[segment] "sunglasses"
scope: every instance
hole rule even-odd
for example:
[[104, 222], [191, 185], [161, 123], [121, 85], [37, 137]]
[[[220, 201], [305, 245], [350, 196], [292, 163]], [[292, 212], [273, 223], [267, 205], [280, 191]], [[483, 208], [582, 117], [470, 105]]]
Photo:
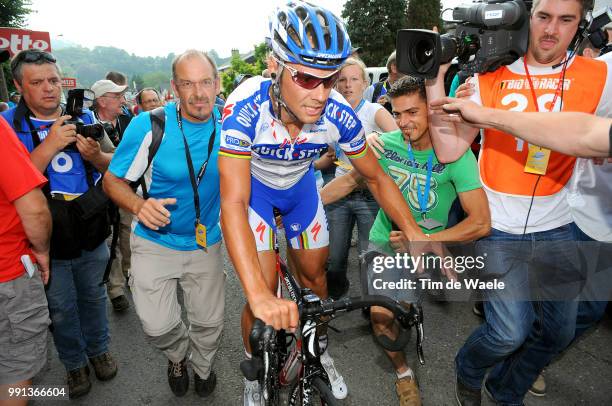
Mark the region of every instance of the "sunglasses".
[[335, 84], [338, 79], [339, 75], [339, 71], [337, 70], [325, 77], [321, 77], [304, 72], [298, 70], [292, 67], [285, 64], [281, 61], [277, 59], [277, 62], [290, 73], [290, 74], [294, 83], [303, 88], [310, 90], [314, 89], [320, 85], [323, 84], [326, 89], [332, 88]]

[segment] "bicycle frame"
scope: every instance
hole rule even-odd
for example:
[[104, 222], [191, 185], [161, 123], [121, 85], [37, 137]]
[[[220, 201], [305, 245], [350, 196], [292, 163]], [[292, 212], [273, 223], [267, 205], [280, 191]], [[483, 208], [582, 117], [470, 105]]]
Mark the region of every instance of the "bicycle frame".
[[[293, 406], [308, 405], [315, 387], [323, 400], [323, 396], [319, 386], [325, 384], [329, 388], [329, 379], [320, 361], [321, 352], [317, 327], [332, 320], [337, 312], [345, 312], [370, 306], [382, 306], [392, 311], [400, 326], [400, 334], [394, 342], [387, 337], [377, 339], [385, 349], [395, 351], [404, 348], [409, 338], [409, 329], [413, 326], [417, 326], [417, 352], [420, 363], [424, 364], [422, 348], [423, 333], [422, 324], [423, 317], [420, 306], [407, 310], [398, 302], [383, 296], [373, 295], [356, 298], [345, 298], [338, 301], [322, 300], [309, 289], [301, 287], [280, 256], [278, 244], [275, 244], [279, 282], [277, 289], [277, 296], [282, 297], [282, 288], [281, 284], [285, 286], [291, 300], [295, 301], [300, 312], [300, 321], [299, 334], [296, 340], [297, 357], [302, 362], [297, 372], [296, 382], [291, 390], [288, 405]], [[252, 360], [241, 362], [241, 369], [246, 378], [250, 380], [258, 379], [261, 384], [265, 405], [278, 405], [280, 401], [279, 394], [281, 383], [279, 379], [281, 371], [285, 370], [288, 352], [287, 333], [283, 330], [275, 331], [269, 326], [265, 326], [261, 320], [255, 320], [249, 339], [251, 344], [253, 355]], [[323, 402], [331, 405], [335, 404], [335, 399], [330, 399]], [[301, 405], [297, 404], [301, 398]]]

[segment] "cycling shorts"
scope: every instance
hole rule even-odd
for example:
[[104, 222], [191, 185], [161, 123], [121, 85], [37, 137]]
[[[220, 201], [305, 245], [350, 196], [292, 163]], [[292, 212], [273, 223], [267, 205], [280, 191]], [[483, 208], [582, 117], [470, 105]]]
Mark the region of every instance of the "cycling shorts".
[[304, 176], [291, 188], [283, 190], [272, 189], [255, 178], [251, 177], [251, 194], [248, 215], [249, 223], [256, 240], [257, 251], [273, 250], [275, 246], [277, 229], [274, 214], [274, 208], [278, 209], [282, 217], [286, 235], [291, 247], [295, 249], [312, 249], [326, 247], [329, 243], [329, 233], [325, 213], [317, 187], [312, 165]]

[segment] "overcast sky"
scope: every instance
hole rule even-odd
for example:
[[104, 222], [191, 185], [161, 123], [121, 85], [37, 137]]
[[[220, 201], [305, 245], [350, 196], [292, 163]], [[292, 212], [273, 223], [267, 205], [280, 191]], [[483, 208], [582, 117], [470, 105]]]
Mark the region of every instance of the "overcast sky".
[[[106, 0], [98, 1], [54, 0], [33, 0], [31, 9], [38, 11], [30, 15], [26, 27], [32, 30], [50, 32], [52, 43], [55, 37], [91, 48], [98, 46], [113, 46], [141, 56], [166, 56], [169, 52], [179, 53], [190, 47], [205, 50], [215, 49], [222, 57], [229, 56], [232, 48], [237, 48], [243, 53], [252, 50], [253, 46], [263, 41], [266, 33], [267, 17], [277, 4], [282, 4], [283, 0], [216, 0], [178, 0], [161, 2], [137, 0]], [[345, 0], [310, 0], [340, 16]], [[446, 7], [467, 2], [460, 0], [442, 0]]]

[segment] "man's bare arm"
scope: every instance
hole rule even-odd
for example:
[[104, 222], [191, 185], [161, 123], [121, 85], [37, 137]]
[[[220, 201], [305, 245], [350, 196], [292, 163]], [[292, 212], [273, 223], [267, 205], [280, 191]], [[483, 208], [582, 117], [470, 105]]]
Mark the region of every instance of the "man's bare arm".
[[369, 149], [364, 157], [352, 160], [354, 167], [366, 181], [371, 192], [383, 210], [399, 227], [410, 241], [423, 241], [426, 237], [416, 223], [404, 198], [394, 181], [385, 173]]
[[536, 113], [514, 112], [497, 109], [484, 108], [468, 100], [444, 97], [430, 103], [441, 119], [452, 122], [461, 121], [475, 127], [488, 128], [494, 128], [523, 139], [532, 144], [548, 148], [565, 154], [586, 157], [605, 157], [610, 155], [610, 148], [609, 133], [612, 119], [598, 117], [584, 113], [571, 112], [555, 113]]
[[50, 238], [52, 230], [52, 218], [48, 207], [47, 200], [40, 189], [36, 188], [27, 193], [14, 201], [15, 207], [20, 219], [27, 237], [32, 246], [32, 250], [41, 269], [43, 282], [46, 284], [49, 277], [49, 258]]
[[345, 197], [355, 189], [358, 185], [361, 177], [356, 170], [351, 170], [351, 171], [339, 177], [337, 177], [323, 187], [320, 194], [323, 205], [331, 204]]
[[276, 329], [287, 328], [293, 329], [297, 327], [298, 319], [297, 305], [291, 301], [277, 298], [267, 286], [259, 261], [254, 236], [248, 221], [248, 211], [251, 189], [250, 160], [219, 156], [218, 161], [220, 177], [221, 207], [221, 224], [227, 249], [242, 286], [253, 315]]
[[[479, 131], [477, 128], [470, 127], [458, 122], [449, 122], [444, 120], [430, 109], [429, 112], [429, 128], [433, 146], [437, 157], [440, 162], [445, 163], [453, 162], [460, 158], [471, 145]], [[444, 76], [448, 68], [447, 64], [440, 67], [437, 78], [426, 81], [426, 92], [428, 101], [435, 100], [446, 96], [444, 86]]]
[[491, 225], [491, 219], [488, 201], [485, 192], [481, 187], [470, 191], [459, 193], [459, 197], [461, 206], [466, 214], [466, 218], [454, 226], [430, 235], [430, 238], [437, 241], [452, 242], [462, 242], [473, 241], [483, 237], [490, 233]]
[[135, 215], [141, 223], [152, 230], [156, 230], [170, 223], [170, 212], [164, 207], [168, 205], [176, 204], [176, 199], [171, 197], [158, 199], [152, 198], [145, 200], [136, 194], [130, 186], [127, 180], [118, 178], [109, 171], [106, 171], [103, 181], [103, 187], [105, 192], [118, 206]]

